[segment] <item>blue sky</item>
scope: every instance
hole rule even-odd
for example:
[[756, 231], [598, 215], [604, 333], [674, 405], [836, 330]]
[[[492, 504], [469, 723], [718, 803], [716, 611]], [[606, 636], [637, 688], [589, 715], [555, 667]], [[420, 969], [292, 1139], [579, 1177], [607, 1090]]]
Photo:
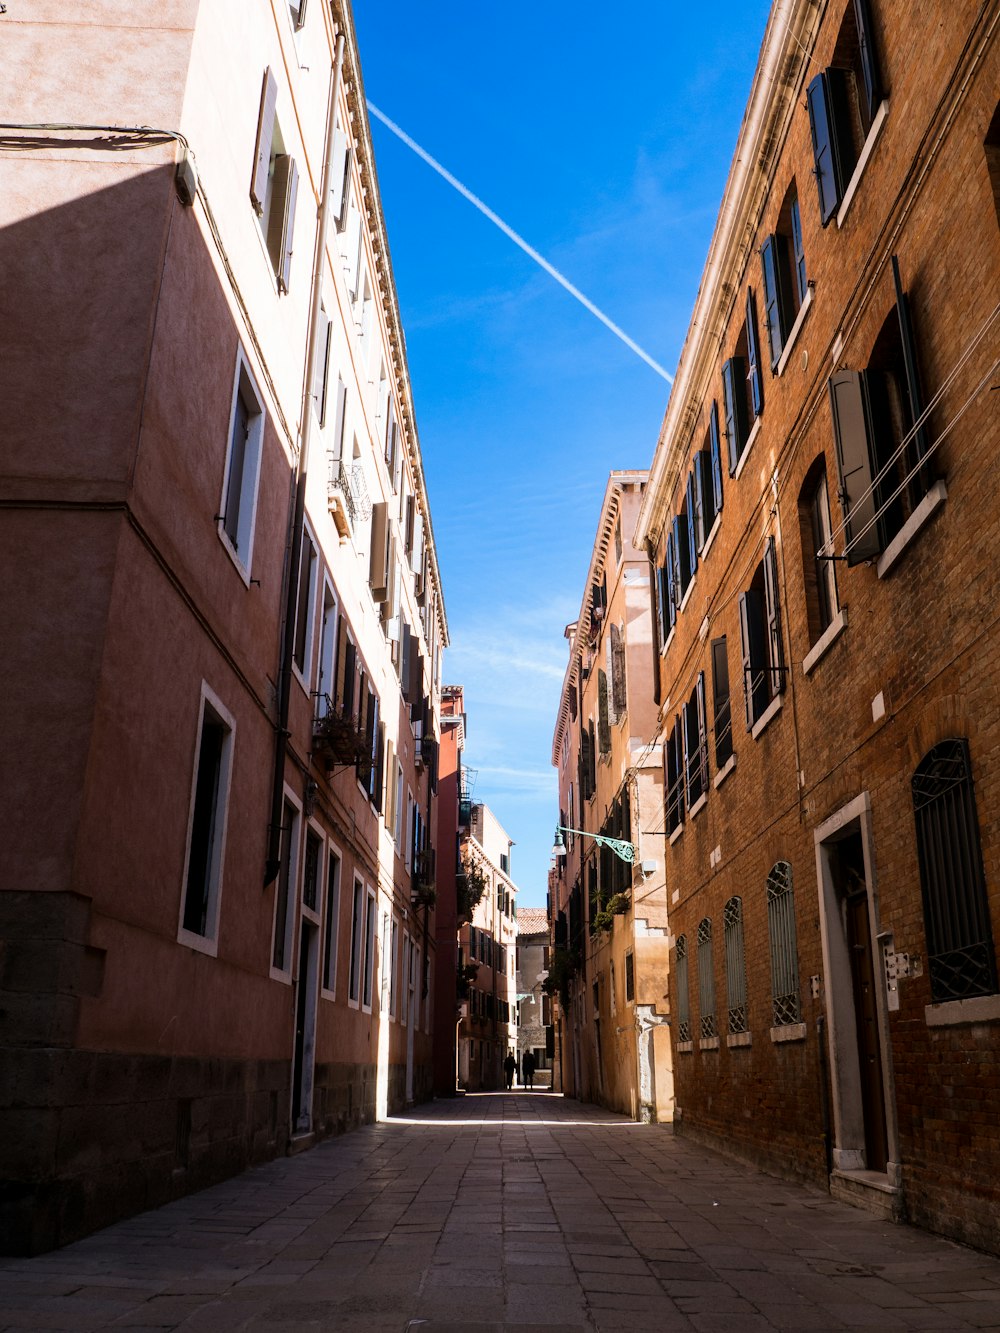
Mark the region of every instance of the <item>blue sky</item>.
[[[373, 138], [452, 639], [444, 679], [465, 685], [468, 726], [466, 762], [479, 772], [474, 797], [487, 801], [516, 843], [511, 866], [523, 906], [542, 906], [558, 805], [550, 742], [567, 654], [563, 627], [577, 616], [608, 471], [650, 465], [670, 386], [374, 117]], [[713, 4], [623, 3], [614, 9], [549, 0], [499, 5], [356, 0], [355, 13], [367, 97], [499, 215], [669, 372], [676, 369], [770, 7], [769, 0], [713, 0]]]

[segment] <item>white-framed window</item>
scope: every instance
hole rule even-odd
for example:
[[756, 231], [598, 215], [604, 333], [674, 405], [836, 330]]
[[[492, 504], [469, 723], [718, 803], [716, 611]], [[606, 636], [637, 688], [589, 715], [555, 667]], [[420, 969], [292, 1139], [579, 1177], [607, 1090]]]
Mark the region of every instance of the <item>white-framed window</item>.
[[399, 967], [399, 924], [394, 916], [391, 925], [391, 938], [389, 962], [389, 1008], [390, 1018], [397, 1018], [399, 999], [398, 973]]
[[401, 964], [400, 1007], [400, 1021], [405, 1027], [410, 1010], [410, 991], [412, 987], [413, 975], [413, 942], [409, 932], [404, 932]]
[[363, 974], [362, 1001], [362, 1009], [366, 1012], [371, 1012], [372, 1006], [375, 962], [376, 920], [377, 911], [375, 891], [369, 887], [367, 891], [365, 907]]
[[397, 760], [396, 767], [396, 793], [394, 807], [394, 814], [393, 837], [398, 852], [402, 852], [403, 848], [404, 793], [404, 776], [402, 766]]
[[306, 824], [301, 883], [302, 911], [315, 925], [320, 925], [323, 899], [324, 855], [324, 835], [321, 827], [315, 820], [308, 820]]
[[302, 537], [296, 605], [295, 626], [293, 646], [293, 663], [308, 691], [310, 680], [315, 617], [314, 613], [318, 567], [317, 547], [314, 539], [308, 528], [304, 527]]
[[342, 856], [338, 848], [330, 842], [326, 850], [324, 918], [323, 937], [324, 942], [322, 972], [322, 994], [334, 1000], [336, 993], [339, 935]]
[[348, 1001], [351, 1006], [357, 1008], [360, 1002], [364, 935], [365, 891], [362, 879], [356, 875], [353, 882], [349, 973], [348, 986]]
[[231, 401], [229, 435], [217, 528], [220, 537], [248, 585], [250, 576], [265, 417], [262, 399], [244, 353], [241, 347], [237, 356]]
[[195, 756], [186, 840], [185, 865], [178, 933], [178, 941], [214, 956], [217, 952], [219, 910], [224, 859], [235, 722], [232, 716], [206, 683], [202, 682], [199, 705]]
[[290, 981], [291, 977], [295, 924], [296, 888], [298, 882], [301, 805], [293, 792], [286, 785], [284, 793], [280, 846], [280, 868], [275, 884], [275, 903], [270, 974], [272, 978]]
[[275, 76], [269, 67], [264, 73], [259, 113], [254, 163], [250, 191], [251, 199], [279, 292], [284, 293], [289, 290], [298, 180], [298, 170], [294, 159], [286, 148], [276, 114], [278, 88]]
[[322, 611], [320, 625], [319, 674], [317, 684], [317, 716], [324, 717], [333, 706], [336, 696], [336, 658], [338, 605], [335, 591], [329, 579], [324, 577]]

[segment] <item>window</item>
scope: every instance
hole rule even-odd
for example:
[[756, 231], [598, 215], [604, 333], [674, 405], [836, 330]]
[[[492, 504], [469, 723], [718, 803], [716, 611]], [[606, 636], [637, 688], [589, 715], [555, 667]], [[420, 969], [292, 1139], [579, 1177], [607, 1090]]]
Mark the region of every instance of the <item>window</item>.
[[272, 959], [272, 967], [280, 973], [289, 973], [291, 968], [291, 957], [295, 915], [295, 898], [292, 890], [297, 881], [298, 861], [299, 811], [287, 798], [283, 807], [280, 849], [280, 867], [276, 885]]
[[304, 27], [307, 8], [307, 0], [297, 0], [297, 3], [290, 3], [289, 6], [290, 15], [292, 19], [294, 30], [299, 31]]
[[735, 896], [727, 901], [724, 908], [724, 941], [726, 964], [728, 1033], [733, 1035], [748, 1032], [745, 956], [741, 897]]
[[616, 565], [620, 565], [622, 559], [623, 551], [621, 524], [620, 516], [616, 521], [614, 536], [614, 542]]
[[930, 445], [930, 429], [924, 409], [917, 352], [907, 295], [902, 288], [896, 256], [891, 257], [896, 299], [895, 310], [884, 322], [865, 371], [838, 371], [829, 381], [842, 504], [845, 514], [845, 553], [850, 566], [875, 557], [888, 546], [929, 489], [932, 481], [926, 458]]
[[500, 870], [506, 875], [510, 875], [510, 857], [509, 853], [500, 853]]
[[315, 584], [317, 560], [316, 548], [308, 532], [303, 530], [300, 555], [293, 655], [293, 662], [308, 685], [310, 673], [313, 627], [312, 610], [315, 598]]
[[785, 673], [781, 628], [776, 550], [774, 537], [768, 537], [763, 560], [757, 568], [751, 586], [739, 599], [744, 691], [747, 731], [751, 730], [774, 699], [783, 692]]
[[616, 724], [622, 721], [627, 708], [625, 644], [622, 631], [617, 624], [611, 623], [607, 650], [609, 659], [611, 690], [610, 706]]
[[990, 181], [992, 186], [993, 199], [998, 222], [1000, 224], [1000, 105], [999, 103], [993, 117], [984, 142], [984, 147]]
[[225, 468], [225, 482], [219, 528], [242, 569], [249, 575], [251, 563], [263, 435], [264, 413], [260, 398], [241, 352], [237, 363], [230, 423], [228, 451]]
[[751, 419], [756, 420], [764, 410], [763, 384], [754, 290], [748, 287], [746, 300], [745, 317], [734, 355], [724, 363], [722, 371], [724, 407], [730, 474], [735, 474], [749, 439]]
[[311, 396], [320, 427], [325, 427], [333, 400], [330, 391], [330, 376], [333, 346], [333, 325], [324, 308], [320, 314], [320, 320], [314, 352], [314, 364]]
[[682, 725], [680, 717], [675, 717], [673, 728], [667, 737], [664, 752], [665, 773], [664, 778], [664, 796], [666, 815], [666, 831], [668, 836], [682, 825], [684, 816], [684, 771]]
[[697, 932], [700, 1021], [700, 1037], [708, 1039], [716, 1036], [715, 1001], [712, 938], [712, 923], [710, 918], [704, 918], [699, 924]]
[[765, 314], [772, 372], [776, 372], [785, 346], [808, 291], [800, 212], [794, 180], [786, 193], [778, 219], [776, 231], [767, 237], [761, 251]]
[[686, 500], [680, 512], [673, 520], [671, 545], [673, 590], [678, 611], [696, 571], [697, 557], [690, 534], [690, 527]]
[[819, 457], [809, 470], [799, 495], [799, 514], [804, 562], [804, 576], [810, 641], [814, 643], [831, 624], [839, 609], [835, 561], [831, 558], [833, 554], [832, 528], [827, 484], [825, 458]]
[[834, 52], [831, 66], [816, 76], [807, 89], [807, 101], [822, 225], [826, 226], [837, 211], [846, 193], [865, 141], [873, 125], [883, 94], [869, 0], [853, 0], [847, 7]]
[[331, 177], [333, 184], [331, 195], [331, 204], [337, 232], [343, 232], [347, 224], [348, 205], [350, 193], [350, 180], [353, 149], [343, 128], [338, 124], [335, 130]]
[[350, 1001], [356, 1006], [359, 1002], [361, 986], [361, 963], [364, 922], [363, 915], [365, 898], [363, 881], [355, 877], [353, 889], [352, 906], [351, 943], [348, 993]]
[[682, 1042], [691, 1042], [690, 1005], [688, 971], [687, 940], [684, 934], [677, 938], [675, 948], [675, 983], [677, 999], [677, 1041]]
[[996, 958], [990, 918], [968, 744], [964, 737], [942, 741], [926, 754], [912, 775], [912, 789], [932, 1000], [938, 1002], [994, 994], [998, 991]]
[[715, 740], [716, 767], [721, 770], [733, 755], [732, 723], [727, 651], [727, 638], [724, 636], [711, 642], [711, 652], [713, 687], [713, 725]]
[[796, 928], [792, 887], [792, 870], [790, 864], [782, 861], [775, 864], [768, 876], [766, 887], [771, 968], [773, 1024], [776, 1028], [800, 1023], [800, 1015]]
[[707, 792], [708, 780], [708, 755], [704, 673], [700, 672], [695, 689], [682, 709], [682, 740], [686, 797], [688, 810]]
[[601, 756], [610, 755], [611, 747], [608, 677], [604, 670], [599, 668], [598, 673], [598, 739]]
[[399, 966], [399, 925], [394, 917], [391, 926], [391, 941], [389, 961], [389, 1011], [391, 1019], [396, 1017], [399, 998], [398, 974]]
[[317, 685], [317, 716], [324, 717], [332, 709], [336, 691], [335, 677], [338, 621], [335, 595], [329, 582], [325, 582], [321, 624], [319, 666], [319, 677]]
[[339, 939], [340, 891], [341, 860], [337, 853], [330, 849], [327, 859], [327, 886], [325, 907], [324, 946], [322, 988], [332, 995], [336, 994], [337, 958]]
[[694, 540], [697, 555], [701, 555], [717, 518], [721, 512], [723, 500], [718, 408], [717, 402], [713, 399], [709, 419], [709, 428], [703, 448], [694, 455], [692, 470], [688, 485], [688, 508], [694, 515]]
[[626, 1003], [633, 1003], [635, 996], [635, 981], [634, 958], [632, 951], [627, 951], [625, 957], [625, 995]]
[[318, 912], [320, 903], [320, 881], [322, 842], [313, 830], [308, 829], [306, 833], [305, 852], [303, 872], [302, 895], [303, 906], [313, 912]]
[[203, 686], [200, 710], [197, 757], [189, 818], [187, 861], [181, 919], [181, 933], [212, 941], [216, 938], [226, 830], [232, 747], [233, 720]]
[[375, 941], [376, 901], [375, 894], [369, 890], [366, 902], [363, 977], [363, 1009], [371, 1010], [375, 959]]
[[298, 179], [298, 171], [294, 160], [286, 150], [275, 113], [277, 97], [277, 82], [269, 67], [264, 74], [259, 115], [255, 159], [250, 192], [280, 292], [287, 292], [289, 288]]

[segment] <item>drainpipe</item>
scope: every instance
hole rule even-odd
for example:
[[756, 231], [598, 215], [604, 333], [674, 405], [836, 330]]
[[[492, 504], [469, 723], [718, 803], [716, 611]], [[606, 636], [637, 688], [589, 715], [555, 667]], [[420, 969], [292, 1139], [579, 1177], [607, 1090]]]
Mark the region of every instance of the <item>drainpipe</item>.
[[298, 584], [305, 506], [307, 469], [313, 417], [311, 397], [315, 351], [321, 307], [322, 282], [330, 215], [330, 194], [336, 122], [344, 47], [344, 34], [338, 34], [331, 79], [326, 137], [326, 152], [321, 181], [321, 198], [310, 295], [309, 321], [298, 438], [299, 446], [291, 539], [284, 593], [285, 614], [279, 680], [271, 809], [264, 883], [265, 889], [277, 877], [281, 863], [281, 833], [283, 809], [283, 787], [288, 738], [288, 724], [294, 640], [296, 593]]
[[829, 1073], [827, 1063], [826, 1036], [826, 1018], [821, 1014], [816, 1017], [816, 1024], [818, 1047], [818, 1062], [820, 1081], [821, 1115], [827, 1177], [832, 1171], [832, 1142], [829, 1091]]

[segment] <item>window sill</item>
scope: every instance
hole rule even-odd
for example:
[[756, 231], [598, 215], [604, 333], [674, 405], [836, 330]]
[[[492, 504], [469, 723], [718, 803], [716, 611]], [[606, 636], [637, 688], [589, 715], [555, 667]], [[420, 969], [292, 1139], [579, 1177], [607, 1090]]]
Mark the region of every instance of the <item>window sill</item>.
[[249, 588], [251, 579], [250, 571], [244, 564], [236, 549], [230, 540], [221, 519], [217, 523], [217, 531], [220, 541], [233, 563], [245, 586]]
[[743, 471], [753, 445], [761, 429], [761, 418], [757, 417], [750, 431], [735, 470], [731, 473], [731, 477], [734, 482], [738, 480]]
[[875, 115], [873, 122], [838, 210], [836, 220], [838, 229], [842, 228], [859, 184], [888, 114], [888, 99], [884, 99]]
[[1000, 994], [994, 994], [949, 1001], [925, 1006], [925, 1020], [928, 1026], [948, 1026], [979, 1023], [993, 1023], [1000, 1022]]
[[780, 377], [784, 372], [794, 345], [811, 307], [813, 289], [811, 285], [807, 285], [807, 292], [791, 328], [774, 372], [776, 377]]
[[731, 1048], [750, 1047], [752, 1043], [752, 1036], [750, 1032], [741, 1032], [743, 1033], [728, 1034], [726, 1038], [727, 1047]]
[[847, 608], [843, 606], [803, 660], [802, 667], [804, 675], [808, 676], [818, 664], [847, 627]]
[[280, 969], [271, 964], [269, 968], [269, 978], [290, 986], [292, 983], [291, 973]]
[[693, 1052], [694, 1046], [693, 1041], [678, 1041], [676, 1044], [676, 1049], [680, 1054]]
[[696, 574], [692, 574], [691, 578], [679, 604], [678, 611], [678, 616], [684, 611], [693, 591], [696, 579]]
[[751, 732], [752, 739], [757, 740], [763, 733], [772, 721], [780, 712], [783, 706], [784, 693], [778, 693], [753, 725]]
[[717, 790], [735, 769], [736, 765], [736, 756], [734, 752], [729, 757], [725, 764], [717, 773], [713, 781], [713, 787]]
[[676, 827], [669, 836], [669, 845], [673, 845], [677, 841], [684, 831], [684, 823], [682, 822], [676, 826]]
[[688, 813], [689, 818], [693, 820], [701, 810], [707, 803], [707, 793], [702, 793], [689, 808]]
[[939, 480], [930, 489], [879, 558], [876, 565], [877, 574], [880, 579], [886, 576], [899, 560], [911, 543], [937, 510], [947, 500], [947, 488], [944, 480]]
[[179, 931], [177, 937], [178, 943], [212, 957], [217, 957], [218, 951], [218, 943], [217, 939], [197, 934], [182, 927]]
[[718, 533], [721, 528], [721, 513], [717, 514], [712, 526], [707, 536], [700, 554], [703, 562], [706, 559]]
[[797, 1024], [784, 1025], [770, 1028], [770, 1038], [773, 1043], [777, 1044], [796, 1041], [805, 1040], [807, 1034], [806, 1025], [803, 1021]]
[[661, 657], [666, 655], [676, 631], [676, 626], [672, 626], [660, 651]]
[[699, 1041], [699, 1049], [703, 1051], [710, 1050], [719, 1050], [720, 1045], [719, 1036], [701, 1038]]

